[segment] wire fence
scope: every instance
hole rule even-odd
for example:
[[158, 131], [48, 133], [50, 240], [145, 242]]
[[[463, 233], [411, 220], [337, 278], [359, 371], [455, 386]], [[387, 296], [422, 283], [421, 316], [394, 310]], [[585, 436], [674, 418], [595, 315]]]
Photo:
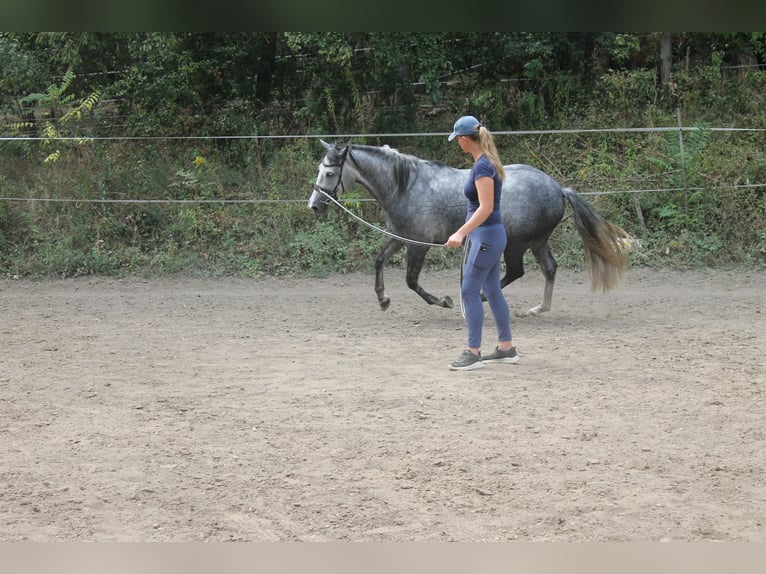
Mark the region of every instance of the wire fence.
[[[450, 132], [382, 132], [377, 133], [313, 134], [287, 134], [207, 135], [187, 135], [171, 136], [167, 135], [145, 136], [130, 135], [122, 136], [61, 136], [55, 137], [33, 136], [12, 136], [0, 137], [0, 141], [122, 141], [133, 140], [137, 141], [190, 140], [279, 140], [376, 138], [415, 137], [447, 137]], [[521, 136], [528, 135], [585, 134], [609, 133], [696, 132], [702, 131], [715, 132], [766, 132], [766, 128], [701, 127], [697, 126], [681, 126], [673, 127], [598, 128], [584, 129], [536, 130], [523, 130], [511, 131], [493, 130], [494, 136], [505, 135]]]
[[[362, 138], [367, 139], [419, 137], [447, 137], [448, 132], [383, 132], [379, 133], [311, 134], [276, 135], [266, 134], [224, 135], [187, 135], [173, 136], [167, 135], [145, 136], [59, 136], [55, 137], [33, 136], [18, 136], [0, 137], [0, 142], [41, 142], [64, 141], [86, 142], [99, 141], [128, 141], [261, 140], [295, 140], [318, 139], [338, 141], [345, 141]], [[661, 133], [674, 132], [679, 134], [681, 171], [685, 174], [686, 170], [683, 148], [684, 142], [684, 133], [699, 132], [742, 133], [765, 133], [765, 128], [714, 127], [683, 126], [679, 111], [679, 122], [677, 126], [665, 127], [603, 128], [543, 130], [493, 131], [494, 136], [562, 135], [580, 134]], [[57, 198], [0, 196], [0, 201], [11, 202], [67, 203], [86, 204], [270, 204], [305, 203], [306, 199], [260, 199], [256, 198], [216, 199], [159, 199]], [[751, 183], [718, 184], [707, 187], [684, 187], [590, 191], [577, 192], [583, 195], [639, 194], [702, 191], [708, 189], [729, 189], [742, 190], [766, 188], [766, 183]], [[353, 202], [375, 202], [370, 198], [353, 198]]]
[[[17, 202], [62, 203], [87, 204], [213, 204], [217, 205], [234, 204], [273, 204], [306, 203], [308, 199], [155, 199], [115, 199], [97, 198], [93, 199], [71, 198], [50, 198], [0, 197], [0, 201]], [[591, 196], [600, 196], [620, 194], [639, 194], [702, 191], [711, 188], [701, 187], [676, 188], [636, 189], [624, 190], [610, 190], [589, 192], [585, 191], [578, 191], [578, 195]], [[766, 188], [766, 183], [756, 183], [754, 184], [742, 184], [718, 185], [716, 189], [749, 189]], [[350, 202], [355, 203], [374, 202], [377, 200], [370, 198], [355, 198], [347, 200], [338, 197], [339, 202], [343, 203]]]

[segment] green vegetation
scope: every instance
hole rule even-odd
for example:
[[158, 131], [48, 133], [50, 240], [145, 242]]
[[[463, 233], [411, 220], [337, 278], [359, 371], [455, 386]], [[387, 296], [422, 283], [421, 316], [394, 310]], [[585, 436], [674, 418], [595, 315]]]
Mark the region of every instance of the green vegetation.
[[[678, 127], [679, 118], [695, 131], [663, 131], [551, 133], [497, 135], [496, 142], [505, 161], [534, 164], [581, 193], [638, 190], [634, 193], [605, 193], [588, 196], [600, 213], [641, 240], [642, 249], [630, 251], [634, 266], [764, 266], [766, 259], [766, 131], [722, 132], [712, 127], [766, 128], [766, 72], [761, 70], [766, 46], [762, 33], [673, 34], [671, 76], [659, 77], [662, 34], [553, 33], [266, 33], [194, 34], [0, 33], [0, 65], [13, 72], [0, 79], [0, 123], [5, 141], [0, 142], [0, 197], [0, 221], [0, 274], [4, 276], [155, 275], [180, 272], [209, 276], [230, 275], [251, 276], [369, 270], [385, 239], [337, 210], [318, 220], [306, 206], [323, 148], [304, 134], [447, 133], [457, 115], [473, 113], [494, 131], [591, 130], [605, 128]], [[387, 144], [404, 152], [458, 166], [468, 161], [444, 136], [352, 137], [352, 143]], [[584, 252], [569, 220], [554, 233], [553, 250], [561, 265], [581, 267]], [[359, 186], [344, 196], [355, 213], [381, 227], [379, 208]], [[454, 251], [431, 249], [426, 263], [449, 268], [460, 263]], [[284, 136], [277, 139], [247, 138], [253, 135]]]

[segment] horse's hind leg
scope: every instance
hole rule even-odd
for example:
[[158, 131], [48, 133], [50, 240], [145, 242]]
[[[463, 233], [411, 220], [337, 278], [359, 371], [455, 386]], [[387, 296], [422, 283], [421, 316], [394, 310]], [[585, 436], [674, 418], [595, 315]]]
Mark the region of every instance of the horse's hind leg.
[[552, 297], [557, 269], [557, 263], [553, 256], [546, 237], [545, 240], [538, 242], [531, 247], [531, 251], [539, 264], [545, 279], [544, 295], [542, 303], [533, 308], [528, 311], [528, 315], [538, 316], [543, 312], [551, 310]]
[[523, 256], [527, 246], [519, 247], [510, 244], [504, 252], [505, 268], [505, 274], [501, 281], [501, 288], [503, 288], [517, 279], [521, 278], [524, 274]]
[[430, 304], [435, 304], [447, 308], [453, 308], [454, 304], [452, 300], [448, 295], [440, 299], [432, 295], [423, 289], [419, 284], [418, 279], [429, 247], [417, 245], [409, 245], [407, 249], [407, 261], [406, 280], [408, 287], [420, 295], [424, 300]]
[[[505, 287], [514, 281], [522, 277], [525, 273], [524, 269], [523, 256], [527, 248], [526, 244], [522, 246], [512, 244], [507, 246], [504, 253], [505, 269], [505, 274], [501, 280], [501, 288]], [[516, 315], [523, 315], [517, 312]]]
[[375, 268], [376, 272], [375, 281], [375, 289], [381, 310], [387, 310], [391, 302], [390, 298], [385, 295], [385, 291], [383, 275], [383, 269], [386, 262], [390, 257], [401, 249], [405, 245], [396, 239], [391, 239], [377, 257], [375, 261]]

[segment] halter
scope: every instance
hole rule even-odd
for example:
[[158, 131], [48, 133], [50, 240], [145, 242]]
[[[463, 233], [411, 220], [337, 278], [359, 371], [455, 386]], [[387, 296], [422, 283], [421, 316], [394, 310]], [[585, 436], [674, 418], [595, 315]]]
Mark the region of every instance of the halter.
[[313, 186], [313, 190], [320, 192], [320, 202], [325, 205], [331, 205], [333, 202], [338, 203], [337, 195], [339, 186], [342, 193], [346, 191], [343, 182], [343, 169], [347, 154], [350, 154], [350, 149], [347, 153], [343, 155], [343, 159], [342, 163], [332, 164], [325, 163], [323, 158], [322, 166], [328, 168], [339, 168], [338, 173], [338, 180], [334, 187], [331, 189], [319, 185], [315, 182]]

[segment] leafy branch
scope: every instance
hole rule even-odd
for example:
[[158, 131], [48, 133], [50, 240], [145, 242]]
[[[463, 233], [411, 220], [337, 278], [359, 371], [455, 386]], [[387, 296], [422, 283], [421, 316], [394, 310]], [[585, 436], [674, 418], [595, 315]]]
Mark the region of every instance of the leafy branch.
[[[41, 146], [45, 149], [51, 146], [53, 142], [65, 137], [75, 131], [75, 127], [82, 122], [84, 115], [93, 111], [101, 97], [101, 91], [97, 90], [77, 101], [74, 95], [67, 93], [75, 77], [74, 73], [70, 68], [64, 75], [60, 83], [49, 86], [45, 93], [31, 93], [20, 101], [26, 104], [33, 104], [35, 109], [42, 111], [47, 118], [41, 129], [40, 134], [43, 139]], [[45, 163], [54, 162], [61, 158], [61, 150], [57, 147], [54, 151], [48, 154], [43, 161]], [[87, 143], [91, 138], [74, 138], [73, 143], [77, 146]], [[61, 114], [60, 118], [56, 119], [57, 114]]]

